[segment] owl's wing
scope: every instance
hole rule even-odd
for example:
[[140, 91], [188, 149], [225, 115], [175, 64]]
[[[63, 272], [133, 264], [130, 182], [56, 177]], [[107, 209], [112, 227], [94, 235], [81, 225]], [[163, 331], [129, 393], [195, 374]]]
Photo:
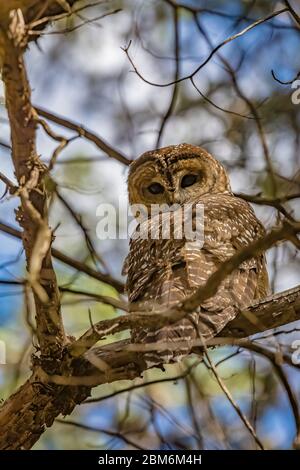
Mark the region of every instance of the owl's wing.
[[[140, 309], [155, 310], [163, 309], [174, 305], [192, 294], [199, 287], [205, 285], [211, 274], [217, 270], [222, 263], [246, 246], [264, 235], [264, 230], [248, 203], [231, 195], [207, 195], [201, 199], [204, 209], [204, 242], [202, 247], [183, 238], [179, 240], [174, 239], [166, 240], [136, 239], [131, 241], [130, 251], [128, 259], [128, 270], [127, 289], [132, 310]], [[255, 299], [266, 295], [268, 287], [264, 256], [262, 255], [250, 259], [242, 263], [238, 269], [224, 279], [220, 285], [216, 294], [201, 304], [198, 314], [200, 332], [205, 336], [213, 336], [223, 329], [226, 324], [235, 317], [239, 310], [250, 304]]]
[[[196, 288], [205, 284], [210, 275], [218, 269], [222, 263], [251, 243], [264, 236], [265, 230], [256, 217], [250, 205], [241, 199], [231, 196], [224, 196], [212, 195], [204, 198], [205, 210], [204, 235], [204, 244], [201, 250], [188, 250], [185, 256], [189, 259], [188, 265], [190, 284]], [[216, 294], [202, 303], [199, 314], [199, 325], [201, 333], [205, 336], [213, 336], [222, 330], [228, 322], [236, 316], [240, 310], [251, 304], [255, 300], [266, 296], [269, 292], [269, 284], [266, 266], [265, 255], [261, 254], [245, 261], [239, 267], [223, 280], [218, 289]]]

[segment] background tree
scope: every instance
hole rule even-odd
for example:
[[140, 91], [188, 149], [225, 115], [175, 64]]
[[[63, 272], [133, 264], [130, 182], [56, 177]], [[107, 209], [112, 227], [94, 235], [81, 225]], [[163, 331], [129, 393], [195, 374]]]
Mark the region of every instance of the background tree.
[[[290, 448], [299, 446], [300, 427], [299, 396], [299, 332], [295, 321], [299, 319], [299, 290], [298, 286], [242, 313], [210, 346], [218, 344], [220, 348], [205, 350], [204, 362], [193, 356], [163, 372], [156, 369], [142, 372], [144, 365], [127, 340], [132, 322], [154, 326], [186, 314], [197, 302], [212, 295], [225, 274], [256, 251], [267, 249], [273, 292], [281, 292], [300, 284], [299, 279], [299, 163], [299, 73], [300, 15], [296, 2], [233, 1], [116, 1], [12, 0], [0, 0], [0, 63], [4, 88], [0, 137], [1, 163], [0, 184], [4, 192], [0, 206], [0, 338], [6, 345], [7, 363], [0, 368], [1, 398], [5, 400], [0, 409], [0, 448], [212, 448]], [[126, 169], [131, 160], [148, 149], [184, 141], [203, 146], [229, 168], [234, 191], [253, 203], [257, 214], [269, 231], [265, 239], [233, 258], [183, 308], [159, 316], [127, 315], [120, 270], [127, 248], [127, 239], [98, 240], [96, 208], [102, 201], [117, 204], [119, 196], [126, 197]], [[61, 417], [73, 412], [71, 419]]]

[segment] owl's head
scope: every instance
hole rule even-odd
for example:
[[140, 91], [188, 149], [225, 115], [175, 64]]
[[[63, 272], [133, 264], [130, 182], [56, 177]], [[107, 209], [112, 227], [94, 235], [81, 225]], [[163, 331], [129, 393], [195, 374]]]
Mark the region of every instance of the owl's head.
[[142, 204], [149, 208], [154, 204], [182, 204], [191, 202], [197, 200], [203, 195], [209, 193], [230, 193], [231, 191], [229, 179], [227, 173], [222, 165], [206, 151], [200, 147], [184, 143], [178, 145], [170, 146], [147, 152], [142, 155], [130, 165], [128, 181], [129, 200], [130, 204]]

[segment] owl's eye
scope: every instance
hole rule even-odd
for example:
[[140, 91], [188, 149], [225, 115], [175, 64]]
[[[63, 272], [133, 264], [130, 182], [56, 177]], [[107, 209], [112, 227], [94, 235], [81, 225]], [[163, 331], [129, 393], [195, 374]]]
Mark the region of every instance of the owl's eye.
[[196, 182], [198, 179], [198, 175], [194, 174], [188, 174], [184, 176], [183, 177], [181, 181], [181, 187], [184, 188], [191, 186], [196, 183]]
[[164, 192], [164, 188], [160, 183], [156, 182], [148, 186], [148, 188], [147, 188], [150, 193], [154, 195], [161, 194]]

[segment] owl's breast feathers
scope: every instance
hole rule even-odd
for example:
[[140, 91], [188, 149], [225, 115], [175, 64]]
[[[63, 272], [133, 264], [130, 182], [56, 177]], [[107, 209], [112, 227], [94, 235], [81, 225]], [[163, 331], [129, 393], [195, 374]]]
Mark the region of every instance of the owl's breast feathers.
[[[173, 239], [171, 226], [171, 239], [152, 239], [132, 238], [130, 244], [130, 251], [125, 263], [128, 276], [126, 285], [131, 310], [159, 311], [175, 305], [192, 294], [198, 287], [203, 286], [220, 265], [244, 247], [264, 236], [265, 230], [256, 217], [251, 207], [247, 202], [228, 194], [212, 194], [201, 197], [196, 203], [204, 206], [204, 236], [202, 245], [189, 241], [185, 238]], [[244, 308], [254, 301], [267, 295], [269, 290], [268, 277], [265, 264], [265, 258], [263, 254], [245, 261], [232, 273], [222, 281], [216, 294], [202, 303], [197, 312], [176, 323], [154, 332], [140, 331], [133, 332], [133, 341], [140, 342], [175, 341], [181, 339], [191, 340], [197, 337], [195, 322], [198, 326], [198, 331], [206, 338], [213, 337]], [[182, 350], [170, 352], [163, 358], [163, 362], [178, 360]], [[153, 358], [153, 363], [157, 362], [157, 358]], [[193, 218], [198, 212], [193, 211]]]

